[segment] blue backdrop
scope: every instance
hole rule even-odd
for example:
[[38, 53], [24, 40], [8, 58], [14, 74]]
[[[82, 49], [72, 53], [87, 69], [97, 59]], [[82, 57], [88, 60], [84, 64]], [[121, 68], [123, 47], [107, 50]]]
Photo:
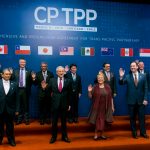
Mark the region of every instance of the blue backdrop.
[[[118, 80], [118, 71], [121, 66], [126, 70], [126, 74], [129, 70], [129, 63], [133, 60], [139, 59], [144, 61], [146, 69], [150, 70], [149, 64], [150, 60], [149, 57], [139, 57], [139, 48], [150, 48], [150, 40], [149, 36], [150, 32], [150, 12], [149, 14], [150, 5], [142, 4], [125, 3], [91, 0], [63, 0], [65, 1], [57, 0], [29, 0], [15, 0], [11, 1], [7, 0], [0, 3], [0, 45], [8, 45], [8, 54], [4, 55], [0, 54], [0, 64], [4, 67], [13, 67], [14, 69], [18, 67], [18, 59], [23, 56], [27, 61], [27, 65], [30, 70], [39, 71], [41, 61], [45, 61], [48, 62], [49, 69], [55, 73], [55, 68], [59, 65], [68, 65], [75, 62], [78, 66], [78, 73], [82, 76], [83, 92], [79, 104], [79, 112], [80, 116], [87, 116], [91, 105], [91, 103], [87, 96], [87, 88], [88, 84], [93, 83], [97, 73], [102, 67], [103, 62], [108, 61], [111, 63], [111, 68], [116, 75]], [[119, 86], [117, 82], [118, 95], [115, 99], [115, 115], [127, 115], [127, 110], [125, 96], [126, 87]], [[32, 94], [30, 100], [30, 109], [32, 117], [36, 117], [38, 109], [36, 88], [32, 87]], [[15, 55], [15, 45], [26, 45], [30, 46], [31, 55]], [[53, 54], [51, 55], [38, 55], [38, 46], [52, 46]], [[59, 54], [61, 46], [74, 47], [74, 55], [68, 56], [62, 56]], [[92, 47], [96, 50], [94, 56], [81, 56], [81, 47]], [[133, 57], [120, 57], [120, 48], [133, 48]], [[102, 46], [113, 50], [113, 53], [102, 56], [101, 51]], [[149, 105], [146, 111], [150, 113]]]

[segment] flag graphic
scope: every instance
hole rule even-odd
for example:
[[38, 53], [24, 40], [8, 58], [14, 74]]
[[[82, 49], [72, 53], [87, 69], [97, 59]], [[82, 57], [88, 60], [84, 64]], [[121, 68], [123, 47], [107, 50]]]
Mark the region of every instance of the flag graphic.
[[81, 55], [84, 56], [94, 56], [95, 54], [95, 49], [92, 47], [81, 47]]
[[101, 56], [114, 56], [114, 48], [110, 48], [102, 47], [101, 50]]
[[8, 46], [6, 45], [0, 45], [0, 54], [8, 54]]
[[25, 55], [30, 55], [31, 51], [30, 50], [30, 46], [16, 45], [15, 50], [15, 54], [18, 55], [20, 54]]
[[139, 52], [139, 56], [142, 57], [150, 57], [150, 49], [146, 48], [141, 48]]
[[38, 55], [52, 55], [52, 53], [53, 55], [52, 46], [38, 46]]
[[126, 57], [124, 56], [127, 56], [132, 57], [133, 55], [133, 48], [121, 48], [120, 51], [120, 56]]
[[60, 48], [60, 55], [74, 55], [74, 47], [68, 47], [64, 46]]

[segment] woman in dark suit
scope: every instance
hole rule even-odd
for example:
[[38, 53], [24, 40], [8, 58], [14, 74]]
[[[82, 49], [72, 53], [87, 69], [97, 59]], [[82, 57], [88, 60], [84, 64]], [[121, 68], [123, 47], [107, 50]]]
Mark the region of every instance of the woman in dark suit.
[[104, 135], [105, 123], [106, 122], [111, 122], [113, 121], [112, 112], [114, 109], [112, 98], [112, 93], [109, 85], [105, 84], [104, 81], [104, 75], [101, 71], [97, 76], [98, 82], [93, 88], [92, 85], [89, 85], [88, 88], [88, 95], [92, 100], [92, 105], [91, 110], [89, 116], [89, 122], [95, 125], [95, 131], [94, 140], [98, 140], [99, 139], [98, 135], [98, 131], [100, 131], [100, 138], [102, 139], [106, 139], [108, 138]]

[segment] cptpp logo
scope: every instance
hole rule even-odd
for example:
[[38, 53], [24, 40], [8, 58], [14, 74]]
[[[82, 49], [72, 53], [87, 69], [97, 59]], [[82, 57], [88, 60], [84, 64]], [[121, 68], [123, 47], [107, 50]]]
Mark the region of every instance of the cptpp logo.
[[[34, 17], [37, 23], [37, 24], [34, 25], [34, 29], [39, 30], [57, 30], [72, 31], [76, 31], [93, 32], [97, 32], [97, 27], [93, 27], [92, 28], [91, 23], [97, 19], [97, 13], [95, 10], [91, 9], [86, 9], [86, 10], [74, 8], [64, 8], [58, 9], [54, 7], [47, 7], [39, 6], [41, 7], [37, 7], [34, 12]], [[65, 25], [53, 25], [56, 24], [56, 19], [63, 19], [63, 21]], [[81, 21], [85, 21], [85, 25], [83, 26], [79, 26], [79, 25]]]

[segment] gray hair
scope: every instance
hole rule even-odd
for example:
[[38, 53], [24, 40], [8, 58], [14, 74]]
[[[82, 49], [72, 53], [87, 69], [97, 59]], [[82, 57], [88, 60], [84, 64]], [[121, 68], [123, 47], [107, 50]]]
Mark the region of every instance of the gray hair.
[[66, 69], [62, 66], [58, 66], [56, 69], [56, 73], [59, 69]]
[[3, 74], [7, 71], [11, 73], [9, 68], [4, 68], [2, 72]]

